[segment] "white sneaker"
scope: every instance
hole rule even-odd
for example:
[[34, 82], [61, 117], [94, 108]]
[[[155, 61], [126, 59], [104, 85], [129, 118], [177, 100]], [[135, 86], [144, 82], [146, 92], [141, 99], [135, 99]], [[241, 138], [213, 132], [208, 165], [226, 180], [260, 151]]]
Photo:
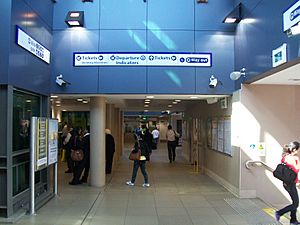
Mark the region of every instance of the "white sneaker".
[[134, 186], [134, 183], [130, 182], [132, 181], [127, 181], [126, 184], [130, 186]]
[[141, 186], [146, 187], [150, 187], [150, 184], [149, 183], [145, 183]]

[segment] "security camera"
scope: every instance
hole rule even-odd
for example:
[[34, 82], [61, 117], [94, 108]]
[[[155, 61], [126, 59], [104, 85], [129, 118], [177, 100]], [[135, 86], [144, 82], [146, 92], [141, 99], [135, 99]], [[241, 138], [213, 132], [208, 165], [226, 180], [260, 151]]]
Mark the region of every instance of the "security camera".
[[63, 87], [69, 84], [71, 84], [63, 79], [63, 75], [61, 74], [57, 76], [56, 78], [56, 82], [59, 86]]
[[209, 87], [211, 88], [215, 88], [217, 86], [218, 82], [217, 78], [216, 78], [212, 75], [210, 78]]

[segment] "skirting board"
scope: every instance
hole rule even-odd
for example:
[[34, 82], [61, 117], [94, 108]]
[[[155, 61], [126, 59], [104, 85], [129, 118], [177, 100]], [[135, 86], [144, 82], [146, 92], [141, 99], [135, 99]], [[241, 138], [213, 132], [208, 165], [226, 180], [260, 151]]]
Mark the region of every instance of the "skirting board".
[[242, 198], [256, 198], [256, 191], [254, 190], [243, 190], [241, 191], [236, 187], [231, 184], [227, 181], [210, 170], [209, 170], [205, 168], [205, 174], [206, 174], [221, 185], [237, 197]]

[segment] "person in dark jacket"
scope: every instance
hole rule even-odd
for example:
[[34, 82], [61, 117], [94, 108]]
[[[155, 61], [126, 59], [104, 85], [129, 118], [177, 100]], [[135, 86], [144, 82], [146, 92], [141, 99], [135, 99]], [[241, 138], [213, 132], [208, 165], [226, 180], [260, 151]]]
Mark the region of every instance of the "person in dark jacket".
[[105, 147], [106, 151], [106, 174], [111, 174], [112, 168], [113, 160], [115, 149], [115, 143], [114, 138], [111, 134], [111, 131], [109, 129], [105, 129], [106, 139], [105, 138], [106, 143]]
[[141, 151], [141, 155], [140, 160], [134, 160], [133, 170], [132, 172], [132, 176], [131, 180], [126, 182], [126, 184], [130, 186], [134, 186], [135, 185], [135, 181], [138, 169], [139, 168], [140, 168], [144, 178], [144, 182], [142, 186], [145, 187], [150, 187], [150, 185], [148, 179], [148, 175], [146, 171], [146, 161], [148, 161], [150, 160], [151, 148], [148, 147], [148, 145], [143, 138], [144, 136], [141, 135], [141, 136], [134, 135], [135, 139], [135, 141], [134, 148], [137, 152], [139, 148]]
[[[71, 131], [71, 136], [70, 141], [71, 149], [74, 150], [83, 149], [82, 147], [82, 143], [80, 135], [81, 131], [81, 129], [80, 128], [76, 128]], [[83, 164], [83, 160], [79, 161], [72, 161], [73, 165], [73, 177], [72, 181], [69, 182], [70, 185], [76, 185], [81, 184], [80, 179], [81, 173], [81, 169]]]
[[90, 166], [90, 136], [89, 129], [88, 127], [85, 131], [84, 129], [82, 140], [82, 145], [84, 152], [84, 157], [83, 161], [82, 166], [80, 169], [80, 173], [81, 175], [83, 171], [83, 174], [80, 180], [80, 182], [85, 183], [87, 182]]

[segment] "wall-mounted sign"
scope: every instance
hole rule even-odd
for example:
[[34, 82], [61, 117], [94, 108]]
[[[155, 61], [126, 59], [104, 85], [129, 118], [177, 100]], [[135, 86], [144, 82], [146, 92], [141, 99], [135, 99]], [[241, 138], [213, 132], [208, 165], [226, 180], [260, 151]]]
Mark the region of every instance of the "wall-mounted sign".
[[284, 44], [277, 48], [278, 49], [272, 50], [272, 66], [275, 67], [276, 67], [286, 62], [287, 62], [287, 45], [285, 42]]
[[299, 22], [300, 22], [300, 1], [298, 1], [294, 4], [288, 9], [283, 13], [283, 30], [284, 32], [291, 28], [291, 27], [295, 25]]
[[48, 119], [48, 165], [52, 164], [57, 162], [58, 148], [58, 121], [54, 119]]
[[45, 118], [40, 118], [32, 117], [37, 121], [32, 123], [34, 125], [35, 123], [36, 127], [35, 126], [36, 134], [36, 143], [35, 147], [36, 155], [35, 154], [36, 161], [35, 159], [36, 171], [37, 171], [47, 166], [48, 160], [48, 150], [47, 152], [48, 144], [48, 126], [47, 119]]
[[19, 27], [17, 25], [16, 27], [16, 43], [28, 51], [42, 60], [49, 64], [50, 62], [50, 51], [47, 49], [42, 45], [31, 37]]
[[212, 53], [159, 53], [157, 52], [153, 53], [149, 52], [145, 53], [116, 53], [86, 52], [74, 52], [73, 56], [73, 60], [74, 66], [183, 66], [212, 67]]

